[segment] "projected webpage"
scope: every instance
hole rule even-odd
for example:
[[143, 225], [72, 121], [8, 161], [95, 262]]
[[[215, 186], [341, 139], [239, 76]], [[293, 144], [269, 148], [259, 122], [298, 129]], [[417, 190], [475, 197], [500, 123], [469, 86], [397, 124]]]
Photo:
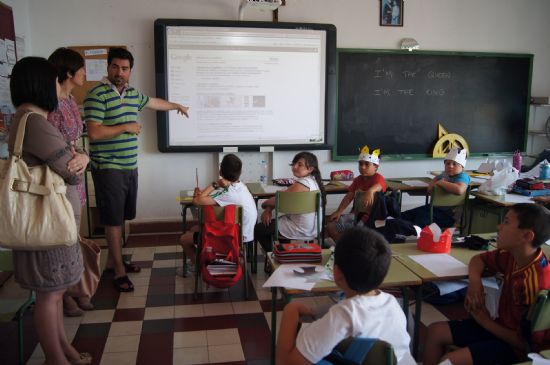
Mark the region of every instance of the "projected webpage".
[[167, 31], [167, 80], [169, 100], [190, 106], [190, 119], [183, 119], [174, 112], [169, 113], [169, 145], [185, 145], [265, 145], [323, 143], [325, 131], [325, 32], [314, 30], [168, 26]]

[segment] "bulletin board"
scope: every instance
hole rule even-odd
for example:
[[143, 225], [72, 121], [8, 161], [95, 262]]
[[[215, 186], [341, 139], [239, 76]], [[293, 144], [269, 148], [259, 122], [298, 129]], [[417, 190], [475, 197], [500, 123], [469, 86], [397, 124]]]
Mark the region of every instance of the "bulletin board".
[[15, 110], [11, 102], [9, 83], [9, 76], [17, 59], [16, 50], [14, 21], [12, 8], [0, 2], [0, 158], [7, 158], [7, 135], [11, 119]]
[[99, 83], [102, 78], [107, 75], [107, 55], [110, 48], [118, 47], [125, 48], [125, 46], [109, 45], [99, 45], [95, 46], [70, 46], [69, 48], [79, 53], [85, 59], [86, 75], [86, 80], [82, 87], [78, 86], [73, 89], [72, 93], [75, 98], [78, 105], [82, 105], [87, 92]]

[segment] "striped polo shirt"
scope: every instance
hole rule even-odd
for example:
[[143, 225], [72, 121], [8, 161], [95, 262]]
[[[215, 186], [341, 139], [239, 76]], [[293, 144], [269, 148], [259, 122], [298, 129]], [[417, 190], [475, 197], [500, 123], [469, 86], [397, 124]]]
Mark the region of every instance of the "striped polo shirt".
[[[84, 101], [84, 112], [86, 121], [99, 122], [106, 126], [114, 126], [133, 122], [137, 122], [137, 115], [148, 103], [149, 97], [132, 87], [126, 88], [121, 95], [114, 86], [104, 79], [102, 83], [89, 91]], [[138, 147], [136, 134], [123, 133], [118, 136], [104, 140], [90, 141], [90, 157], [92, 167], [96, 169], [107, 169], [132, 170], [137, 168], [137, 153]]]

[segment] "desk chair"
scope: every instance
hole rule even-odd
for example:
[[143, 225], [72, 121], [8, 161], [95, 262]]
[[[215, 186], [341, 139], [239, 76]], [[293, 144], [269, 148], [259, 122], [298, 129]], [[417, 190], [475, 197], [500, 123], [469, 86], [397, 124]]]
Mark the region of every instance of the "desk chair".
[[430, 216], [430, 223], [433, 223], [433, 216], [434, 207], [445, 207], [449, 208], [454, 207], [462, 207], [462, 211], [460, 221], [460, 225], [459, 227], [462, 231], [464, 227], [465, 215], [466, 211], [465, 207], [468, 200], [469, 199], [470, 187], [468, 187], [465, 193], [461, 195], [452, 194], [439, 187], [434, 186], [431, 196], [430, 201], [429, 212]]
[[321, 230], [320, 208], [321, 206], [321, 195], [319, 191], [299, 192], [293, 192], [279, 191], [276, 193], [275, 216], [275, 232], [274, 237], [275, 241], [279, 240], [278, 220], [279, 215], [288, 214], [300, 214], [315, 213], [316, 227], [316, 236], [311, 238], [317, 240], [320, 244], [322, 243]]
[[548, 300], [549, 290], [542, 290], [538, 293], [537, 297], [530, 310], [527, 317], [527, 322], [529, 325], [528, 329], [527, 327], [528, 333], [525, 334], [527, 339], [527, 348], [528, 352], [532, 352], [532, 333], [535, 332], [550, 329], [550, 300]]
[[350, 365], [395, 365], [397, 361], [393, 348], [390, 344], [380, 339], [368, 338], [351, 337], [342, 341], [334, 348], [332, 352], [315, 365], [349, 364]]
[[[237, 206], [235, 221], [239, 226], [239, 235], [240, 255], [243, 261], [244, 287], [244, 293], [245, 299], [248, 299], [248, 294], [249, 290], [248, 285], [247, 252], [247, 247], [248, 245], [243, 242], [242, 231], [242, 227], [243, 217], [242, 219], [243, 210], [241, 206]], [[203, 207], [199, 207], [199, 214], [198, 218], [199, 222], [199, 239], [197, 245], [197, 250], [195, 266], [195, 285], [194, 298], [197, 299], [198, 293], [198, 282], [201, 271], [200, 256], [201, 258], [203, 229], [205, 218], [203, 212]], [[217, 220], [224, 220], [224, 207], [214, 206], [214, 212]]]
[[[31, 290], [27, 299], [22, 298], [3, 300], [0, 306], [0, 321], [6, 322], [14, 320], [17, 320], [18, 328], [18, 363], [22, 365], [24, 362], [23, 316], [28, 308], [35, 303], [36, 297], [35, 292]], [[13, 270], [12, 251], [0, 251], [0, 270], [5, 271], [9, 271]]]
[[[320, 191], [296, 192], [278, 191], [276, 194], [274, 214], [275, 220], [275, 232], [272, 238], [272, 248], [274, 244], [279, 241], [279, 231], [278, 227], [279, 223], [279, 216], [289, 214], [300, 214], [315, 213], [316, 227], [316, 235], [309, 239], [316, 239], [317, 243], [323, 247], [324, 247], [324, 240], [321, 234], [321, 221], [320, 217], [321, 197]], [[268, 261], [266, 252], [266, 257], [264, 263], [264, 270], [266, 270]]]

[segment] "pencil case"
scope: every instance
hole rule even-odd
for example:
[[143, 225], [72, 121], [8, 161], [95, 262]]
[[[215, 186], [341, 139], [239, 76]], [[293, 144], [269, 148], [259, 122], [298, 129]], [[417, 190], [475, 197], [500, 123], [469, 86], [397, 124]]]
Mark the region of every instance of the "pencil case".
[[353, 172], [350, 170], [335, 170], [337, 171], [332, 171], [330, 174], [330, 179], [333, 181], [349, 181], [353, 180], [354, 176]]

